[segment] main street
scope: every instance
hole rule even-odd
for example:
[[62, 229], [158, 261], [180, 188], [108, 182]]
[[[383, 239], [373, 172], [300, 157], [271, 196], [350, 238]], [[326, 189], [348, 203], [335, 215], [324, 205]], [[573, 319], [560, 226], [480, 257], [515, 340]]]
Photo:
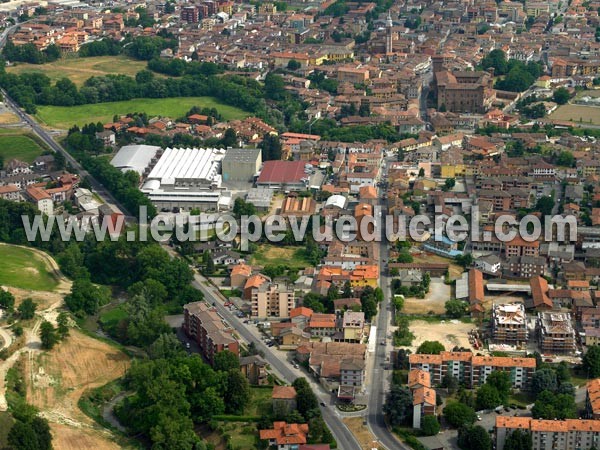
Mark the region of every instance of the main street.
[[[218, 289], [208, 283], [205, 278], [198, 274], [195, 274], [195, 278], [193, 282], [193, 286], [204, 294], [204, 299], [215, 306], [218, 312], [230, 325], [234, 327], [239, 336], [248, 343], [253, 342], [260, 351], [264, 352], [264, 358], [270, 365], [277, 372], [289, 383], [293, 382], [298, 376], [295, 369], [288, 363], [277, 356], [273, 350], [262, 342], [249, 328], [251, 325], [244, 324], [237, 316], [233, 314], [223, 304], [224, 299], [218, 293]], [[339, 449], [344, 450], [360, 450], [361, 446], [353, 435], [332, 408], [320, 406], [320, 408], [324, 419], [335, 438]]]
[[[369, 428], [381, 445], [389, 450], [396, 449], [411, 449], [398, 440], [388, 429], [383, 411], [386, 392], [384, 388], [388, 375], [386, 358], [388, 357], [388, 345], [381, 345], [376, 341], [375, 351], [371, 356], [373, 360], [367, 368], [372, 372], [366, 376], [371, 380], [369, 387], [367, 424]], [[390, 285], [390, 280], [387, 274], [387, 264], [389, 260], [389, 245], [385, 236], [385, 217], [387, 210], [385, 206], [386, 200], [382, 199], [385, 190], [380, 187], [379, 192], [381, 211], [381, 217], [378, 221], [381, 229], [379, 268], [380, 272], [379, 285], [384, 295], [384, 300], [380, 303], [378, 314], [376, 318], [377, 334], [377, 340], [387, 342], [388, 331], [391, 316], [390, 311], [392, 307]], [[384, 159], [382, 170], [382, 180], [387, 180], [387, 159]]]

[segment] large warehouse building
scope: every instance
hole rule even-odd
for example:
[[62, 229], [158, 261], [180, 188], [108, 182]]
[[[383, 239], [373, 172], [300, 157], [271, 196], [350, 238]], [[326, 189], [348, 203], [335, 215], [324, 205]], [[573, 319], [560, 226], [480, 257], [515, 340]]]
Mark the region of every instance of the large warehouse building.
[[212, 210], [227, 209], [231, 202], [231, 197], [223, 192], [221, 186], [222, 178], [220, 173], [221, 163], [225, 155], [225, 150], [221, 149], [175, 148], [167, 148], [156, 163], [148, 175], [141, 189], [158, 209], [171, 209], [177, 207], [186, 210], [197, 208], [204, 210]]
[[254, 177], [258, 174], [262, 162], [261, 149], [241, 148], [235, 149], [228, 149], [222, 162], [222, 174], [224, 182], [232, 181], [245, 182], [252, 181]]
[[265, 187], [273, 189], [288, 190], [296, 191], [306, 189], [311, 175], [306, 173], [304, 161], [266, 161], [263, 167], [257, 182], [257, 187]]
[[113, 158], [111, 161], [111, 165], [122, 170], [124, 172], [132, 170], [137, 172], [139, 175], [143, 175], [147, 168], [149, 168], [159, 153], [161, 148], [157, 146], [143, 145], [128, 145], [122, 147]]

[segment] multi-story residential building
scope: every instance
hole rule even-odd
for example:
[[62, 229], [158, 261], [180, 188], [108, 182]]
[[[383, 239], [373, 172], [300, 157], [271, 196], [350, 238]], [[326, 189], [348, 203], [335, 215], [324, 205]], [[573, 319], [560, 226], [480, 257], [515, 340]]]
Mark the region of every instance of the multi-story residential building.
[[515, 303], [511, 304], [494, 304], [492, 311], [492, 333], [494, 342], [498, 343], [514, 345], [526, 344], [528, 338], [527, 319], [524, 305], [520, 303]]
[[341, 320], [341, 325], [343, 336], [343, 342], [351, 342], [360, 343], [364, 337], [364, 331], [365, 319], [364, 312], [345, 311]]
[[207, 304], [203, 302], [195, 302], [184, 305], [184, 318], [183, 329], [187, 336], [193, 339], [198, 343], [202, 355], [212, 364], [214, 360], [214, 356], [221, 351], [228, 350], [239, 356], [239, 343], [233, 336], [232, 331], [224, 322], [217, 312]]
[[470, 352], [442, 352], [438, 355], [414, 354], [409, 356], [410, 371], [416, 369], [431, 373], [431, 381], [433, 385], [441, 384], [444, 377], [448, 374], [453, 376], [466, 385], [472, 387], [483, 384], [488, 375], [494, 371], [508, 371], [514, 388], [526, 388], [535, 370], [535, 358], [487, 357], [475, 356]]
[[496, 450], [503, 450], [508, 436], [514, 431], [519, 429], [531, 433], [532, 441], [532, 450], [567, 450], [596, 448], [600, 443], [600, 421], [594, 420], [568, 419], [562, 421], [533, 419], [528, 417], [496, 416]]
[[422, 418], [426, 415], [435, 415], [436, 411], [436, 391], [431, 386], [431, 374], [423, 370], [417, 369], [409, 371], [408, 380], [408, 386], [411, 391], [413, 398], [413, 428], [420, 428]]
[[472, 362], [471, 387], [479, 386], [485, 383], [488, 375], [495, 371], [508, 372], [513, 389], [514, 388], [519, 389], [527, 388], [536, 368], [536, 362], [535, 358], [522, 358], [506, 357], [484, 356], [473, 356]]
[[267, 362], [259, 355], [253, 355], [240, 358], [240, 370], [247, 378], [250, 384], [255, 385], [265, 385], [269, 384], [267, 368]]
[[259, 286], [252, 289], [251, 296], [251, 314], [253, 317], [264, 318], [272, 317], [283, 318], [289, 317], [290, 311], [296, 307], [295, 295], [293, 289], [290, 289], [285, 286], [272, 283], [264, 283]]
[[539, 257], [539, 241], [528, 242], [518, 236], [513, 239], [505, 243], [505, 256], [508, 258], [515, 257], [528, 256]]
[[539, 312], [537, 322], [539, 345], [543, 354], [568, 354], [575, 352], [575, 333], [571, 321], [571, 316], [569, 313], [555, 312]]
[[586, 386], [586, 417], [590, 419], [600, 420], [600, 379], [589, 380]]
[[365, 370], [365, 361], [361, 359], [355, 358], [351, 359], [343, 360], [340, 365], [340, 384], [344, 386], [353, 386], [360, 387], [364, 384]]
[[532, 256], [513, 256], [506, 261], [504, 275], [521, 278], [530, 278], [536, 276], [542, 276], [545, 274], [546, 262], [545, 258]]
[[333, 337], [336, 333], [337, 329], [336, 322], [336, 315], [334, 314], [313, 313], [308, 324], [308, 328], [312, 337]]

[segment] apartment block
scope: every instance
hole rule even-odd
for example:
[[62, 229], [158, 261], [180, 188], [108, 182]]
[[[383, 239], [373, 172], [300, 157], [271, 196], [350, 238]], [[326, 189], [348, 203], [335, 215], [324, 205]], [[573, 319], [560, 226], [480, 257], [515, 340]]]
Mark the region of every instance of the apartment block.
[[536, 368], [536, 358], [495, 357], [491, 356], [473, 356], [472, 363], [471, 386], [479, 386], [485, 383], [488, 375], [495, 371], [500, 371], [508, 373], [513, 388], [522, 389], [527, 388]]
[[184, 318], [183, 329], [186, 335], [194, 340], [198, 343], [201, 352], [207, 361], [212, 364], [214, 360], [214, 356], [221, 351], [228, 350], [239, 356], [239, 343], [233, 336], [232, 331], [217, 312], [217, 311], [204, 302], [195, 302], [184, 305]]
[[469, 352], [442, 352], [438, 355], [415, 354], [409, 355], [410, 370], [421, 370], [431, 374], [431, 381], [433, 385], [441, 384], [445, 375], [450, 374], [469, 387], [474, 387], [484, 383], [488, 375], [494, 371], [502, 371], [509, 372], [513, 388], [526, 388], [535, 370], [535, 358], [487, 357], [476, 356]]
[[527, 319], [524, 305], [519, 303], [512, 304], [494, 304], [492, 311], [492, 333], [494, 342], [497, 343], [513, 345], [517, 346], [526, 343], [528, 338]]
[[506, 440], [512, 432], [519, 429], [530, 433], [532, 438], [532, 450], [565, 450], [597, 448], [600, 443], [600, 421], [594, 420], [571, 419], [561, 420], [543, 420], [526, 417], [496, 416], [496, 450], [504, 450]]
[[286, 318], [290, 316], [290, 311], [296, 307], [296, 303], [294, 291], [282, 285], [271, 283], [262, 283], [261, 285], [252, 289], [251, 294], [251, 313], [253, 317], [264, 318], [272, 317], [281, 318]]
[[538, 312], [537, 323], [539, 343], [542, 354], [568, 354], [575, 352], [575, 333], [571, 321], [571, 315], [568, 313], [552, 312]]

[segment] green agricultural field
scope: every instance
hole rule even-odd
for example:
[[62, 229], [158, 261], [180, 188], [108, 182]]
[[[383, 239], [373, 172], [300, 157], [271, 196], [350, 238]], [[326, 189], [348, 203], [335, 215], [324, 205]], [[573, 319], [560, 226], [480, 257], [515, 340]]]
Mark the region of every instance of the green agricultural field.
[[241, 119], [250, 115], [238, 108], [223, 104], [211, 97], [174, 97], [176, 98], [152, 99], [135, 99], [127, 101], [101, 103], [68, 107], [56, 106], [39, 106], [36, 117], [43, 123], [51, 127], [62, 129], [68, 129], [75, 124], [80, 126], [92, 122], [111, 122], [114, 115], [122, 115], [135, 112], [144, 112], [151, 116], [165, 116], [173, 118], [181, 117], [194, 106], [216, 108], [225, 120]]
[[74, 57], [70, 57], [62, 58], [54, 62], [40, 65], [35, 64], [19, 63], [7, 68], [7, 72], [19, 74], [26, 72], [44, 73], [47, 76], [54, 82], [62, 78], [68, 78], [78, 86], [81, 86], [89, 78], [93, 76], [103, 76], [109, 74], [121, 74], [133, 76], [140, 71], [146, 69], [147, 65], [146, 61], [141, 61], [133, 59], [123, 55], [117, 56], [104, 56], [84, 58]]
[[30, 163], [37, 157], [41, 155], [44, 149], [38, 142], [31, 137], [25, 134], [8, 134], [0, 133], [0, 153], [5, 163], [9, 160], [15, 158], [25, 162]]
[[31, 250], [23, 247], [4, 245], [0, 245], [0, 255], [2, 262], [0, 265], [0, 285], [12, 286], [18, 288], [42, 291], [51, 291], [57, 286], [58, 282], [54, 274], [47, 264], [38, 254]]

